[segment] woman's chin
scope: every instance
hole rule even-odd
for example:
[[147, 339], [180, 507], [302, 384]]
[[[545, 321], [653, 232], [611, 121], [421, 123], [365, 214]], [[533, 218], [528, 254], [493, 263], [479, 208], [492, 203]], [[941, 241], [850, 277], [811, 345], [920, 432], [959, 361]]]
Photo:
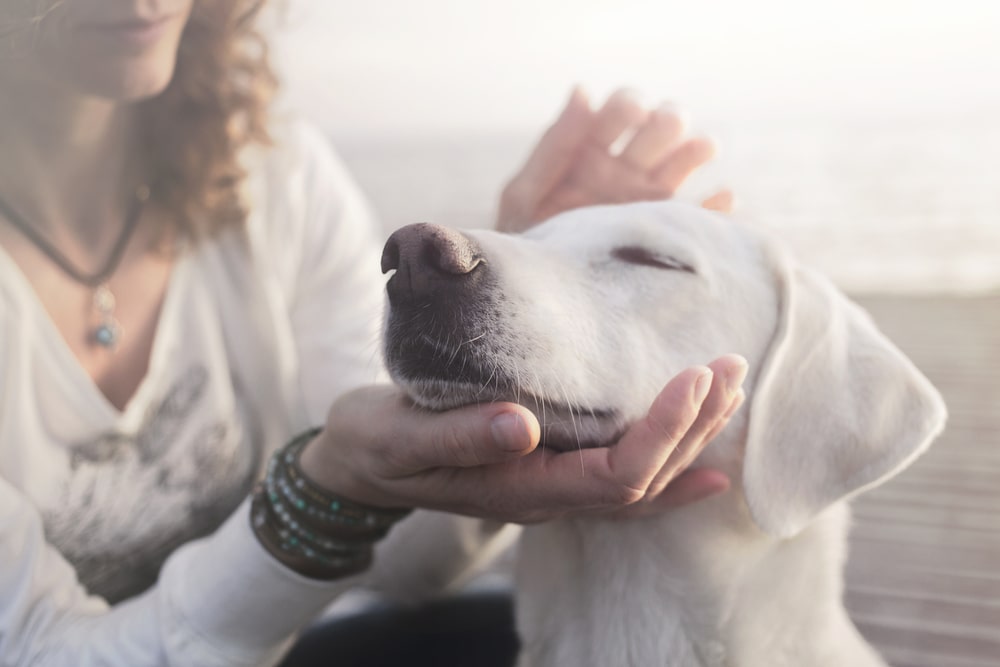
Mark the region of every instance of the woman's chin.
[[148, 69], [132, 72], [126, 72], [116, 79], [103, 82], [103, 86], [95, 87], [93, 94], [108, 99], [124, 102], [135, 102], [154, 97], [163, 92], [169, 84], [173, 75], [173, 66], [153, 72]]
[[153, 97], [163, 92], [171, 81], [174, 71], [174, 62], [163, 63], [133, 62], [108, 63], [112, 66], [101, 68], [71, 68], [62, 78], [64, 83], [71, 92], [82, 96], [98, 98], [124, 103], [139, 101]]

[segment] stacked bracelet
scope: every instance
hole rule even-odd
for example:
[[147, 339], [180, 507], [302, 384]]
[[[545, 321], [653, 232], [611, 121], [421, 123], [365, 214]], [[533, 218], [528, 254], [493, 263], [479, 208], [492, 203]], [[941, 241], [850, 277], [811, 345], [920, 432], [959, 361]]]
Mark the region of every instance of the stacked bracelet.
[[298, 461], [300, 452], [319, 432], [318, 427], [299, 435], [270, 458], [264, 480], [255, 487], [251, 508], [252, 527], [261, 543], [282, 562], [303, 575], [319, 579], [335, 579], [363, 571], [370, 565], [373, 555], [373, 545], [386, 534], [393, 524], [408, 514], [410, 510], [378, 508], [350, 501], [318, 487], [303, 474]]

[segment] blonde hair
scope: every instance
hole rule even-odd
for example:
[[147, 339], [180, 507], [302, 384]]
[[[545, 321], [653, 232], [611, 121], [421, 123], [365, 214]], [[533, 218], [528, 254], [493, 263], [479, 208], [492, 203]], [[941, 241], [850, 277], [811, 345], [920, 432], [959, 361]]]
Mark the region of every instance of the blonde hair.
[[210, 237], [222, 229], [242, 225], [248, 214], [239, 192], [245, 173], [238, 160], [242, 149], [252, 143], [269, 143], [268, 110], [278, 83], [269, 62], [267, 45], [254, 22], [266, 0], [196, 0], [181, 39], [174, 76], [164, 92], [142, 103], [144, 153], [151, 176], [152, 201], [166, 212], [170, 231], [195, 241]]

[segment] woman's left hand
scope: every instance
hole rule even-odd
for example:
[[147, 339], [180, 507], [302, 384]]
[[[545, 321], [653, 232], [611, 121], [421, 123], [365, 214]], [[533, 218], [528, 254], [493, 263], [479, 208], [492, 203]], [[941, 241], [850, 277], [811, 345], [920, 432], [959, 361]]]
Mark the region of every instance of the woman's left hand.
[[[636, 201], [665, 199], [671, 197], [690, 174], [714, 156], [715, 148], [711, 140], [704, 137], [688, 137], [682, 115], [668, 106], [650, 111], [643, 108], [625, 89], [613, 93], [599, 110], [592, 110], [584, 93], [576, 87], [562, 113], [542, 137], [523, 167], [504, 188], [500, 200], [497, 229], [508, 232], [521, 231], [560, 212], [585, 206]], [[732, 194], [722, 190], [701, 203], [704, 207], [727, 211], [732, 208]], [[620, 151], [612, 152], [612, 147], [624, 136], [630, 137]]]

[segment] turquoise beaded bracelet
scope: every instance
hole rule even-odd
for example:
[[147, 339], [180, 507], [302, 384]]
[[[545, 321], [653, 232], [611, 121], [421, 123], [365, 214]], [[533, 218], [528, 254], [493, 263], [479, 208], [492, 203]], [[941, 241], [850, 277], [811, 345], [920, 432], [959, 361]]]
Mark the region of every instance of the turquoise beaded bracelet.
[[265, 479], [255, 488], [251, 509], [252, 526], [258, 538], [267, 549], [281, 561], [303, 575], [320, 579], [334, 579], [362, 571], [370, 565], [373, 555], [373, 544], [384, 536], [391, 526], [409, 513], [409, 509], [391, 509], [371, 507], [342, 497], [320, 488], [308, 479], [299, 467], [298, 458], [303, 448], [321, 431], [317, 428], [301, 433], [269, 459]]

